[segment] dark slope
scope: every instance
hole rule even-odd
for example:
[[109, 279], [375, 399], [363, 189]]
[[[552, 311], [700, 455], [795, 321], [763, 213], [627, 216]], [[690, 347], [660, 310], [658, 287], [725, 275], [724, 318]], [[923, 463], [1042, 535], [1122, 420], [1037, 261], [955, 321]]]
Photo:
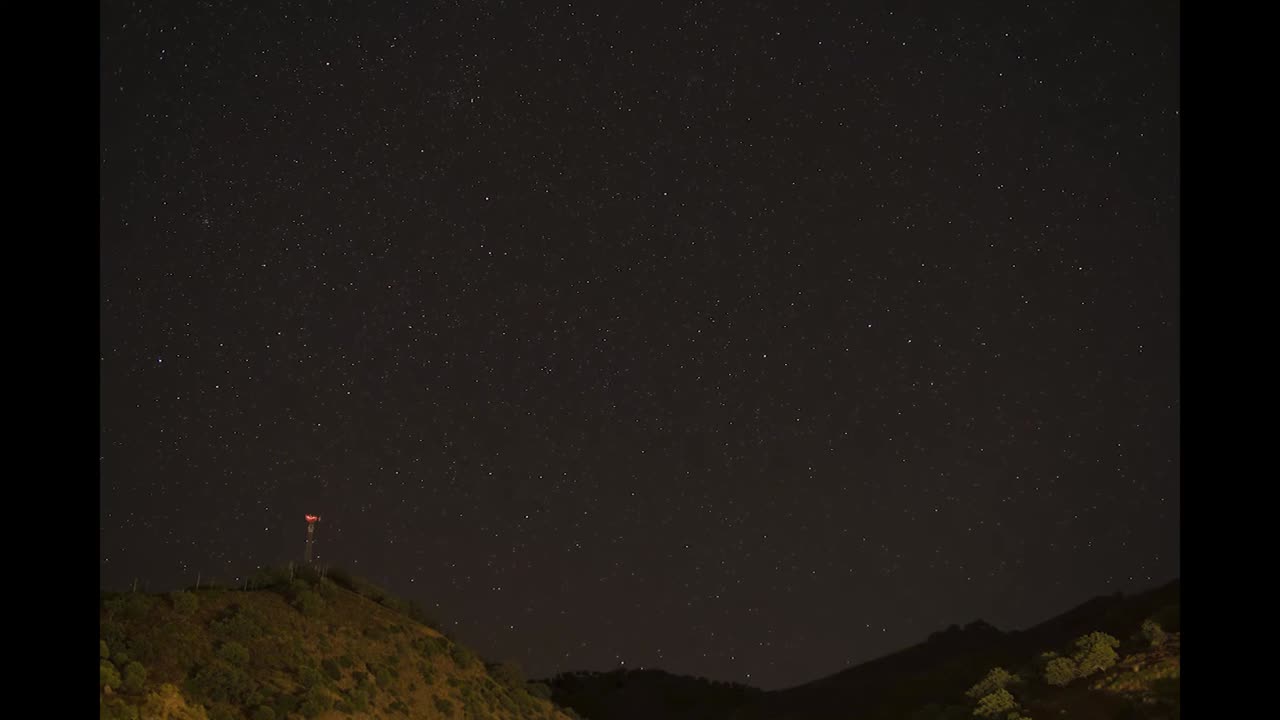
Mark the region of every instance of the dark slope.
[[933, 634], [924, 642], [797, 687], [778, 691], [764, 692], [654, 671], [618, 671], [610, 673], [564, 673], [549, 681], [556, 703], [574, 708], [591, 720], [636, 720], [655, 717], [712, 720], [875, 720], [908, 717], [916, 709], [930, 703], [947, 704], [956, 702], [991, 667], [1025, 668], [1040, 652], [1059, 649], [1088, 632], [1102, 631], [1128, 642], [1143, 620], [1180, 601], [1180, 582], [1176, 580], [1155, 589], [1129, 596], [1119, 594], [1095, 598], [1024, 631], [1003, 632], [980, 620]]

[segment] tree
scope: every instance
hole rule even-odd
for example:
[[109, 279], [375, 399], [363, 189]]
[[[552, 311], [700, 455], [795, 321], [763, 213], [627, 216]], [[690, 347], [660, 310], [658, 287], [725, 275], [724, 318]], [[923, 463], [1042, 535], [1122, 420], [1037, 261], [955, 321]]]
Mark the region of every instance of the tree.
[[1011, 693], [1001, 688], [981, 698], [973, 714], [977, 717], [984, 718], [1003, 718], [1009, 713], [1016, 710], [1018, 705]]
[[122, 674], [123, 688], [130, 693], [138, 693], [142, 691], [146, 681], [147, 674], [146, 670], [142, 664], [136, 661], [131, 661], [125, 666]]
[[309, 590], [302, 590], [298, 595], [294, 605], [306, 616], [314, 617], [320, 614], [324, 610], [325, 603], [322, 597], [313, 591]]
[[141, 717], [147, 720], [206, 720], [207, 714], [203, 707], [197, 705], [189, 707], [177, 687], [169, 683], [162, 683], [157, 689], [147, 693], [146, 700], [142, 707]]
[[1079, 675], [1075, 662], [1066, 657], [1054, 657], [1045, 666], [1044, 676], [1047, 683], [1056, 686], [1064, 686], [1076, 679]]
[[1079, 677], [1087, 677], [1095, 673], [1113, 667], [1119, 658], [1115, 650], [1119, 645], [1119, 640], [1105, 633], [1099, 632], [1094, 632], [1078, 638], [1075, 643], [1076, 651], [1073, 656]]
[[219, 657], [234, 666], [244, 666], [248, 664], [250, 658], [250, 654], [247, 648], [243, 645], [235, 641], [228, 641], [223, 643], [218, 652]]
[[526, 680], [523, 671], [517, 662], [499, 662], [488, 667], [489, 672], [492, 677], [500, 683], [511, 688], [519, 688], [525, 686]]
[[1167, 635], [1159, 623], [1154, 620], [1149, 618], [1142, 623], [1141, 628], [1141, 633], [1144, 639], [1147, 640], [1152, 647], [1157, 647], [1163, 644], [1167, 640]]
[[113, 690], [121, 687], [121, 679], [120, 675], [114, 666], [108, 661], [102, 660], [100, 663], [100, 689], [104, 689], [109, 688]]
[[1017, 680], [1012, 674], [1000, 667], [995, 667], [990, 670], [986, 676], [967, 691], [966, 696], [972, 699], [978, 699], [1005, 688]]

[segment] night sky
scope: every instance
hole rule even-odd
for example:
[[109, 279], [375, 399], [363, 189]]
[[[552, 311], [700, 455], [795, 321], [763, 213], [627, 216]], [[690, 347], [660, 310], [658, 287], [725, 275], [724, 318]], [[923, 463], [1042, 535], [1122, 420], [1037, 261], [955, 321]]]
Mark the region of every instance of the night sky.
[[1006, 630], [1035, 623], [1098, 594], [1144, 589], [1179, 575], [1179, 26], [1177, 5], [1150, 2], [916, 3], [528, 3], [482, 1], [427, 3], [103, 3], [100, 56], [100, 569], [103, 588], [171, 589], [215, 576], [231, 583], [259, 566], [302, 559], [306, 513], [318, 513], [317, 556], [420, 602], [486, 658], [518, 660], [532, 677], [567, 670], [645, 666], [774, 688], [798, 684], [911, 644], [948, 625], [982, 618]]

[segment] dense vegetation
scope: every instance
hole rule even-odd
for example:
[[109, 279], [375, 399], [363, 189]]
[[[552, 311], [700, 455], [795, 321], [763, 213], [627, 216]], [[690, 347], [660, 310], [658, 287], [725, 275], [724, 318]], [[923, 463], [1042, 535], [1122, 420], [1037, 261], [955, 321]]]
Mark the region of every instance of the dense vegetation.
[[271, 569], [259, 573], [248, 582], [249, 591], [230, 591], [216, 587], [154, 595], [139, 593], [103, 593], [100, 600], [100, 717], [105, 719], [174, 720], [280, 720], [346, 718], [485, 718], [555, 720], [571, 717], [549, 702], [547, 686], [527, 683], [518, 667], [509, 663], [484, 663], [472, 652], [431, 627], [421, 610], [358, 578], [333, 570], [323, 578], [308, 570]]

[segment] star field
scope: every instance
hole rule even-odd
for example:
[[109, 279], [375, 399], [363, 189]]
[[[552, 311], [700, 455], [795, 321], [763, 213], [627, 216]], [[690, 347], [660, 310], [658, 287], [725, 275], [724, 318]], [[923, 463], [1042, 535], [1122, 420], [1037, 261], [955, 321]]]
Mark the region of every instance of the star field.
[[234, 582], [258, 566], [301, 559], [306, 513], [319, 514], [317, 556], [424, 604], [485, 657], [518, 660], [532, 677], [567, 670], [646, 666], [774, 688], [797, 684], [914, 643], [946, 625], [982, 618], [1003, 628], [1026, 626], [1098, 594], [1142, 589], [1179, 575], [1179, 33], [1176, 7], [1059, 1], [985, 6], [645, 3], [630, 7], [500, 2], [250, 7], [215, 2], [101, 6], [101, 571], [103, 587], [192, 585], [198, 573]]

